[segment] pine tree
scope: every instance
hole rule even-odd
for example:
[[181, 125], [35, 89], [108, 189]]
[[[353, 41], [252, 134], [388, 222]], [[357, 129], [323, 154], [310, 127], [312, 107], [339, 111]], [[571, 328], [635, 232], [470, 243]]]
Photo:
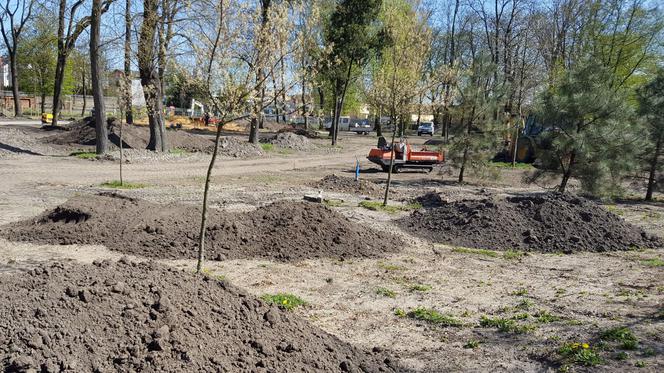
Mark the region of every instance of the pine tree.
[[647, 190], [645, 200], [651, 201], [655, 190], [657, 186], [657, 175], [664, 169], [661, 159], [664, 154], [664, 69], [660, 69], [657, 75], [654, 79], [638, 90], [637, 94], [639, 105], [639, 113], [642, 117], [644, 121], [645, 135], [646, 142], [642, 153], [647, 166], [648, 178]]

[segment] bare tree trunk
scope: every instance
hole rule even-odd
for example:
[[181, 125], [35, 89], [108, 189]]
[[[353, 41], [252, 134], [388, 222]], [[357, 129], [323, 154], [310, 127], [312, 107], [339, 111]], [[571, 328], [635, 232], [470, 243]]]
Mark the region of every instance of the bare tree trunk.
[[656, 147], [651, 160], [650, 165], [649, 175], [646, 195], [645, 198], [646, 201], [652, 201], [653, 194], [655, 185], [655, 181], [659, 158], [661, 151], [662, 153], [662, 148], [664, 140], [664, 136], [660, 136], [656, 143]]
[[84, 70], [82, 77], [82, 85], [83, 103], [81, 112], [81, 116], [85, 116], [86, 109], [87, 103], [87, 97], [86, 99], [87, 90], [85, 78], [86, 75]]
[[125, 93], [126, 124], [133, 124], [133, 110], [132, 105], [131, 82], [131, 0], [126, 0], [125, 9], [125, 29], [124, 52], [124, 73], [127, 86], [125, 88]]
[[161, 85], [158, 74], [154, 67], [155, 57], [155, 39], [158, 22], [158, 0], [144, 0], [144, 10], [143, 23], [141, 27], [138, 47], [139, 65], [139, 69], [146, 102], [150, 133], [150, 138], [147, 149], [151, 150], [164, 152], [168, 149], [165, 136], [165, 128], [163, 120], [163, 111]]
[[571, 177], [574, 165], [575, 165], [575, 161], [576, 151], [572, 151], [567, 169], [564, 171], [562, 181], [561, 179], [561, 184], [559, 185], [558, 190], [560, 193], [565, 193], [568, 182]]
[[[212, 172], [214, 168], [215, 163], [218, 152], [218, 149], [220, 141], [221, 132], [223, 125], [219, 122], [216, 133], [214, 150], [207, 171], [204, 189], [203, 203], [201, 219], [201, 225], [199, 235], [199, 246], [198, 250], [197, 273], [201, 272], [203, 264], [205, 252], [205, 238], [207, 214], [208, 198], [210, 184]], [[255, 118], [251, 119], [255, 121]], [[255, 125], [257, 128], [257, 122]]]
[[386, 186], [383, 203], [383, 206], [387, 206], [392, 175], [394, 167], [395, 149], [395, 140], [397, 127], [396, 124], [396, 117], [393, 111], [391, 116], [391, 120], [394, 125], [393, 126], [392, 136], [391, 143], [391, 147], [390, 162], [388, 170], [388, 176]]
[[40, 114], [43, 114], [45, 111], [45, 105], [46, 95], [44, 91], [44, 90], [41, 91], [40, 102]]
[[22, 109], [20, 101], [20, 95], [18, 77], [18, 68], [16, 52], [15, 51], [12, 53], [10, 53], [10, 71], [12, 86], [12, 90], [14, 105], [14, 114], [16, 118], [22, 116]]
[[100, 52], [99, 46], [101, 17], [101, 0], [93, 0], [91, 18], [90, 43], [91, 72], [93, 93], [95, 108], [96, 151], [97, 154], [105, 154], [107, 150], [108, 135], [105, 114], [101, 76], [102, 76], [102, 68], [99, 62]]

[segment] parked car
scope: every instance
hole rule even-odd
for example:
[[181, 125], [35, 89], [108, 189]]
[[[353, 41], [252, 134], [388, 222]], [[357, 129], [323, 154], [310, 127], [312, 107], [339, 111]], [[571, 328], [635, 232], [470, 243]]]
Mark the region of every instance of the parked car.
[[368, 120], [360, 120], [355, 123], [350, 127], [350, 131], [354, 132], [357, 134], [362, 134], [366, 135], [372, 131], [373, 129], [371, 125], [369, 124]]
[[433, 137], [434, 131], [434, 124], [431, 122], [422, 122], [419, 126], [417, 130], [417, 134], [418, 136], [422, 136], [424, 134], [428, 134]]

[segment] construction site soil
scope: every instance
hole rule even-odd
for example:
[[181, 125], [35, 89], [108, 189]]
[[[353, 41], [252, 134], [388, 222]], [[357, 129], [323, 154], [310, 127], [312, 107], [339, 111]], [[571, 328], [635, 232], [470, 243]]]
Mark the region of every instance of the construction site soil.
[[277, 134], [270, 138], [262, 139], [263, 142], [272, 144], [275, 146], [286, 149], [291, 149], [303, 151], [307, 150], [311, 150], [315, 145], [311, 143], [309, 139], [302, 135], [291, 132], [282, 132]]
[[[0, 228], [0, 234], [10, 240], [55, 244], [101, 244], [111, 249], [122, 253], [152, 258], [171, 259], [195, 258], [197, 253], [200, 219], [199, 207], [176, 204], [161, 205], [112, 193], [101, 193], [96, 195], [85, 195], [77, 196], [34, 219], [12, 223]], [[379, 233], [369, 228], [352, 222], [342, 215], [321, 204], [304, 202], [278, 201], [249, 212], [231, 212], [209, 209], [206, 238], [206, 256], [214, 260], [260, 258], [278, 261], [295, 261], [312, 258], [345, 258], [380, 257], [401, 245], [401, 240], [395, 236]]]
[[162, 266], [152, 262], [136, 263], [123, 258], [119, 262], [99, 261], [89, 265], [52, 262], [20, 274], [0, 276], [0, 368], [5, 372], [54, 372], [67, 371], [90, 372], [123, 371], [214, 372], [268, 372], [305, 371], [388, 372], [401, 371], [395, 358], [377, 348], [365, 351], [344, 342], [286, 311], [267, 304], [222, 281]]
[[374, 197], [378, 197], [384, 193], [384, 188], [372, 181], [361, 179], [357, 181], [353, 178], [349, 177], [339, 176], [333, 174], [327, 175], [320, 180], [309, 184], [313, 187], [324, 191], [352, 194], [363, 195]]
[[553, 193], [475, 200], [464, 200], [448, 203], [443, 202], [439, 207], [414, 212], [409, 216], [398, 221], [399, 225], [414, 235], [441, 243], [481, 249], [552, 252], [607, 251], [662, 247], [662, 240], [625, 221], [621, 218], [607, 211], [592, 201], [572, 195]]

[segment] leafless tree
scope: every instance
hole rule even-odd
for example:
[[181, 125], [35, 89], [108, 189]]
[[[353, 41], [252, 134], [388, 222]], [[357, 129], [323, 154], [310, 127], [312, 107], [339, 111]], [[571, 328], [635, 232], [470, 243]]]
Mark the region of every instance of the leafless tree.
[[19, 74], [18, 71], [17, 50], [21, 39], [21, 35], [27, 22], [30, 20], [35, 2], [35, 0], [5, 0], [0, 5], [0, 29], [10, 62], [10, 72], [14, 105], [14, 112], [15, 116], [22, 116], [22, 109], [20, 99], [19, 83], [18, 78]]

